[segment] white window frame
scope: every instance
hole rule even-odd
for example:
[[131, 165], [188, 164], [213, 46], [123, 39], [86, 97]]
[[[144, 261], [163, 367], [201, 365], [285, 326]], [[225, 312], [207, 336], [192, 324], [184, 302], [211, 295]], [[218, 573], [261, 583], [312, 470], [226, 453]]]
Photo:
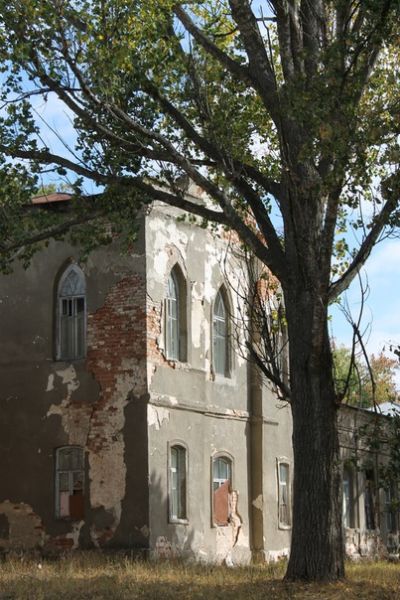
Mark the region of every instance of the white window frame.
[[[55, 513], [57, 518], [65, 520], [69, 520], [73, 519], [70, 514], [66, 515], [61, 514], [61, 504], [60, 500], [62, 491], [66, 491], [60, 489], [60, 476], [63, 474], [67, 474], [68, 480], [68, 490], [69, 496], [73, 495], [74, 489], [74, 474], [79, 474], [82, 481], [82, 489], [81, 487], [83, 498], [85, 495], [85, 455], [84, 448], [80, 446], [64, 446], [60, 447], [55, 450]], [[60, 468], [60, 454], [66, 450], [78, 450], [81, 454], [81, 468], [73, 469], [64, 469]]]
[[[229, 321], [230, 305], [225, 288], [223, 285], [219, 288], [212, 307], [212, 368], [215, 377], [231, 378], [232, 373], [232, 369], [230, 333], [230, 326]], [[220, 369], [217, 365], [220, 361], [217, 357], [217, 339], [223, 339], [224, 356], [223, 357], [224, 367]], [[219, 302], [223, 305], [224, 316], [215, 313]], [[225, 331], [223, 336], [217, 331], [218, 325], [223, 324]]]
[[[281, 529], [287, 530], [291, 529], [292, 525], [291, 486], [291, 467], [289, 459], [285, 457], [278, 457], [276, 463], [277, 461], [277, 499], [278, 521], [278, 528]], [[284, 488], [286, 488], [288, 522], [284, 522], [281, 518], [281, 506], [283, 506]], [[281, 466], [286, 467], [287, 471], [287, 480], [285, 483], [281, 478]]]
[[[86, 355], [86, 336], [87, 314], [86, 289], [86, 283], [84, 273], [77, 265], [73, 263], [66, 268], [60, 277], [57, 288], [56, 315], [57, 319], [56, 332], [57, 339], [56, 348], [56, 359], [67, 361], [84, 359]], [[71, 352], [63, 352], [64, 333], [63, 322], [65, 317], [68, 330], [71, 329], [71, 340], [73, 348]], [[73, 272], [76, 276], [76, 284], [74, 288], [70, 290], [64, 290], [68, 283], [68, 279]], [[79, 343], [79, 321], [82, 325], [81, 353], [78, 351]], [[83, 311], [79, 316], [78, 309], [78, 300], [83, 300]], [[66, 304], [69, 315], [64, 315], [63, 305]]]
[[[168, 443], [168, 519], [170, 523], [175, 523], [188, 524], [188, 449], [186, 444], [180, 440], [174, 440]], [[183, 500], [184, 506], [184, 516], [180, 516], [174, 514], [173, 499], [174, 489], [173, 491], [174, 475], [174, 470], [172, 458], [172, 453], [174, 449], [179, 449], [179, 451], [183, 452], [184, 464], [180, 476], [178, 475], [179, 479], [183, 477], [184, 481], [184, 490], [180, 500]]]

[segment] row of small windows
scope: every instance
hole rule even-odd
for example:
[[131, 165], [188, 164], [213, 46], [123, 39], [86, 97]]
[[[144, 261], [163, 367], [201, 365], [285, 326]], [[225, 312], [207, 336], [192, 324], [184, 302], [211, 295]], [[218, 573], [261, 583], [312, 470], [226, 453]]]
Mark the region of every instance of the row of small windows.
[[[77, 446], [69, 446], [56, 449], [56, 516], [63, 519], [80, 520], [84, 518], [85, 478], [84, 448]], [[169, 446], [169, 522], [187, 522], [188, 451], [186, 447], [180, 443]], [[230, 518], [230, 496], [232, 489], [233, 461], [231, 457], [224, 454], [218, 454], [212, 458], [212, 479], [211, 483], [212, 501], [212, 523], [216, 526], [225, 526], [229, 524]], [[289, 465], [278, 460], [278, 510], [279, 526], [290, 527]]]
[[[58, 360], [70, 360], [84, 358], [86, 351], [86, 284], [84, 274], [76, 264], [70, 264], [60, 278], [57, 291], [57, 341], [56, 356]], [[172, 270], [168, 279], [165, 303], [165, 347], [166, 355], [169, 360], [178, 360], [183, 362], [187, 361], [187, 309], [186, 304], [187, 292], [186, 281], [177, 264]], [[229, 308], [226, 291], [222, 286], [217, 294], [214, 304], [212, 319], [213, 353], [213, 369], [215, 373], [226, 377], [230, 376], [231, 366], [230, 361]]]
[[[346, 528], [355, 528], [357, 519], [356, 511], [357, 485], [354, 469], [349, 466], [345, 465], [343, 472], [343, 526]], [[364, 470], [364, 506], [365, 528], [368, 530], [376, 530], [377, 490], [373, 468]], [[384, 525], [387, 533], [392, 533], [399, 529], [399, 515], [397, 491], [394, 485], [390, 485], [383, 490], [384, 511]]]

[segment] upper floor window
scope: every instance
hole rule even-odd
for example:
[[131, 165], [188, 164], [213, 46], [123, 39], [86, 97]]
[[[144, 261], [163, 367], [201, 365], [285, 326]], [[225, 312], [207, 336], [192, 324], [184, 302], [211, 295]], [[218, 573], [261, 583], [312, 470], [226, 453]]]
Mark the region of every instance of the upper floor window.
[[230, 373], [229, 338], [229, 330], [228, 317], [229, 315], [227, 299], [223, 288], [221, 288], [218, 293], [215, 300], [213, 312], [213, 363], [214, 373], [229, 377]]
[[290, 527], [291, 522], [290, 515], [290, 493], [289, 464], [278, 460], [278, 514], [279, 526], [285, 528]]
[[186, 302], [186, 281], [178, 265], [174, 266], [168, 279], [165, 307], [165, 346], [167, 359], [174, 360], [187, 361], [187, 325]]
[[229, 521], [230, 511], [229, 505], [232, 482], [232, 462], [230, 458], [226, 456], [216, 456], [212, 462], [212, 477], [213, 521], [214, 525], [223, 526], [228, 525]]
[[169, 499], [169, 516], [171, 522], [185, 520], [187, 519], [186, 500], [187, 468], [186, 459], [187, 455], [185, 447], [179, 444], [176, 444], [170, 447], [170, 456]]
[[86, 315], [86, 287], [84, 274], [77, 265], [71, 264], [64, 272], [61, 277], [58, 285], [57, 296], [57, 358], [63, 360], [77, 359], [85, 357]]
[[56, 449], [56, 513], [57, 517], [78, 520], [84, 518], [84, 452], [83, 448], [76, 446], [69, 446]]

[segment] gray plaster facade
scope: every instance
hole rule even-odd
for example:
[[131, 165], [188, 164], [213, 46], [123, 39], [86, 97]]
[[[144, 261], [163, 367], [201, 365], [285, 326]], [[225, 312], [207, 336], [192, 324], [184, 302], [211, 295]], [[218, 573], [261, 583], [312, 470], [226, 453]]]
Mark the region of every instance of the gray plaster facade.
[[[198, 560], [243, 564], [253, 559], [274, 560], [289, 553], [291, 523], [291, 479], [293, 470], [290, 409], [281, 405], [250, 362], [235, 351], [235, 341], [229, 342], [227, 373], [216, 374], [213, 317], [216, 298], [221, 289], [233, 315], [240, 316], [239, 300], [232, 291], [240, 274], [226, 265], [227, 237], [178, 219], [179, 213], [156, 204], [141, 220], [138, 239], [128, 256], [120, 253], [117, 243], [93, 252], [88, 260], [81, 264], [79, 250], [62, 242], [51, 242], [47, 249], [37, 254], [26, 271], [16, 264], [14, 273], [0, 278], [0, 483], [0, 549], [55, 551], [92, 547], [138, 549], [157, 557], [184, 556]], [[85, 281], [85, 354], [83, 358], [67, 360], [56, 358], [60, 331], [59, 280], [70, 264], [79, 266]], [[166, 293], [171, 270], [178, 269], [180, 280], [180, 355], [172, 359], [168, 354]], [[353, 555], [373, 550], [365, 540], [378, 537], [378, 527], [367, 535], [363, 509], [363, 487], [357, 488], [358, 516], [348, 533], [348, 549]], [[216, 482], [215, 465], [220, 457], [231, 471], [226, 496], [217, 501], [214, 493], [224, 494], [223, 478]], [[83, 457], [81, 466], [60, 468], [63, 449]], [[344, 459], [351, 452], [345, 438], [355, 423], [343, 412], [342, 430]], [[216, 514], [228, 501], [228, 520], [221, 525]], [[176, 449], [183, 458], [176, 469], [173, 463]], [[179, 500], [178, 512], [171, 505]]]

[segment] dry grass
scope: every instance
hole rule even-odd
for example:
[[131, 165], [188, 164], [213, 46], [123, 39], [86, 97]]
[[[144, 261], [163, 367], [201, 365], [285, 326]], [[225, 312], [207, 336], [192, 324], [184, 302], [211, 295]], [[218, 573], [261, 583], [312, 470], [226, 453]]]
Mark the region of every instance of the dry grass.
[[10, 558], [0, 564], [0, 600], [51, 600], [132, 599], [189, 600], [194, 599], [217, 600], [242, 600], [333, 599], [382, 600], [400, 598], [400, 566], [382, 563], [349, 565], [347, 571], [348, 575], [346, 581], [334, 584], [285, 584], [281, 579], [284, 573], [284, 565], [250, 567], [230, 569], [218, 567], [172, 563], [147, 563], [115, 557], [105, 557], [99, 554], [83, 553], [66, 559], [39, 564], [35, 561]]

